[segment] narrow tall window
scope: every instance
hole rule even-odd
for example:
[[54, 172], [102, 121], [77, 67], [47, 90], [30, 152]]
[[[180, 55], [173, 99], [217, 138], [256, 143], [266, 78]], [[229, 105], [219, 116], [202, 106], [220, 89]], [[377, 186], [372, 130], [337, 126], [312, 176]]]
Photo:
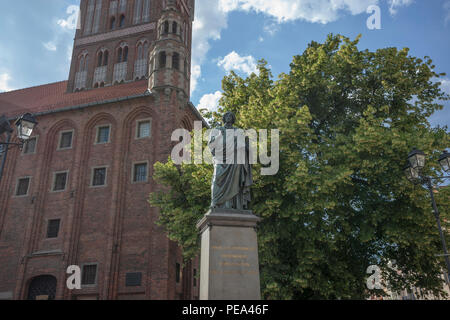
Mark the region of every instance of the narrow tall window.
[[166, 52], [162, 51], [164, 52], [160, 52], [159, 57], [159, 68], [165, 68], [166, 66]]
[[47, 232], [47, 238], [57, 238], [59, 233], [60, 225], [60, 219], [53, 219], [55, 220], [50, 220], [48, 221]]
[[134, 171], [133, 182], [146, 182], [147, 180], [147, 163], [142, 163], [138, 164], [135, 164], [134, 167]]
[[178, 26], [177, 22], [174, 21], [172, 25], [172, 33], [177, 34], [177, 33], [178, 29], [177, 31]]
[[166, 21], [164, 23], [164, 34], [168, 34], [169, 32], [169, 23], [170, 22]]
[[180, 66], [180, 58], [179, 54], [175, 52], [174, 54], [173, 52], [172, 59], [172, 68], [173, 68], [177, 70], [179, 70]]
[[109, 53], [106, 49], [103, 55], [103, 66], [105, 66], [109, 63], [108, 62]]
[[103, 52], [100, 51], [98, 55], [97, 67], [98, 67], [102, 66], [103, 60]]
[[18, 183], [16, 192], [16, 196], [24, 196], [28, 195], [29, 186], [30, 182], [30, 178], [22, 178], [18, 180]]
[[143, 16], [142, 18], [143, 22], [149, 22], [150, 20], [150, 0], [144, 0], [143, 12]]
[[128, 60], [128, 47], [125, 47], [123, 50], [123, 57], [122, 61], [125, 62], [129, 61]]
[[97, 272], [97, 265], [85, 265], [83, 266], [82, 275], [82, 285], [94, 285], [96, 284]]
[[62, 172], [64, 173], [56, 173], [55, 175], [54, 182], [53, 191], [63, 191], [66, 189], [67, 177], [67, 172]]
[[118, 49], [117, 59], [117, 63], [121, 63], [122, 61], [122, 59], [123, 49], [121, 48]]
[[125, 24], [125, 15], [121, 15], [120, 18], [119, 27], [122, 28]]
[[80, 57], [79, 64], [79, 72], [81, 72], [85, 70], [85, 57], [84, 55]]
[[92, 33], [96, 33], [99, 31], [100, 21], [101, 14], [102, 0], [97, 0], [96, 3], [94, 18]]
[[142, 10], [142, 0], [135, 0], [135, 7], [134, 14], [134, 18], [133, 20], [134, 24], [137, 24], [141, 22]]
[[142, 44], [139, 44], [138, 47], [138, 59], [143, 59], [143, 48]]
[[86, 19], [84, 23], [84, 35], [87, 35], [91, 33], [92, 29], [92, 21], [94, 13], [95, 7], [95, 0], [89, 0], [89, 3], [87, 8]]

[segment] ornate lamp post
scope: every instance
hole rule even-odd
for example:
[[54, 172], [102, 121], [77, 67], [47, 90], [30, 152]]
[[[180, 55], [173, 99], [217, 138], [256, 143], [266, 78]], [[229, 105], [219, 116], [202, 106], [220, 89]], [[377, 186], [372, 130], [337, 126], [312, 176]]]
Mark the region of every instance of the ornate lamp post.
[[[450, 286], [450, 261], [445, 238], [440, 221], [440, 214], [435, 201], [434, 192], [432, 181], [436, 179], [422, 174], [422, 170], [425, 165], [425, 155], [421, 150], [414, 149], [408, 156], [408, 164], [405, 168], [405, 174], [408, 180], [415, 184], [420, 184], [427, 188], [429, 191], [432, 203], [434, 213], [437, 223], [442, 243], [447, 270], [447, 276], [446, 281]], [[450, 154], [445, 150], [438, 160], [444, 172], [449, 172], [450, 168]], [[437, 179], [445, 179], [450, 178], [450, 176], [446, 176]]]
[[0, 181], [1, 181], [6, 160], [8, 152], [10, 146], [17, 146], [20, 148], [22, 148], [25, 142], [30, 138], [37, 123], [36, 119], [34, 118], [32, 114], [28, 113], [20, 117], [15, 123], [17, 131], [17, 135], [19, 139], [20, 143], [12, 143], [11, 138], [13, 131], [14, 131], [10, 124], [8, 120], [5, 116], [0, 116], [0, 135], [6, 133], [7, 137], [5, 142], [0, 142], [0, 155], [2, 155], [2, 161], [0, 167]]

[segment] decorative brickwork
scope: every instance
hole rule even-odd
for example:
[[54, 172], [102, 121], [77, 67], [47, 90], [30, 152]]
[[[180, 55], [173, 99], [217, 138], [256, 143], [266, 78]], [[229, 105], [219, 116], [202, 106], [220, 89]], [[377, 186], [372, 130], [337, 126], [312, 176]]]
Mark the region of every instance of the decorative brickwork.
[[[116, 1], [117, 7], [111, 9], [107, 0], [91, 2], [96, 4], [101, 3], [100, 13], [93, 7], [87, 12], [89, 0], [81, 0], [82, 29], [77, 31], [69, 80], [62, 82], [0, 94], [5, 113], [12, 119], [27, 110], [37, 115], [36, 143], [34, 153], [24, 153], [17, 149], [11, 149], [0, 186], [0, 297], [16, 299], [38, 298], [75, 299], [198, 299], [198, 286], [194, 286], [194, 269], [199, 270], [198, 261], [192, 261], [182, 268], [181, 282], [176, 282], [176, 264], [182, 264], [181, 251], [155, 223], [158, 218], [158, 210], [151, 207], [147, 201], [149, 193], [160, 188], [152, 179], [154, 162], [166, 161], [174, 144], [171, 140], [173, 130], [180, 127], [193, 128], [193, 122], [202, 118], [189, 102], [188, 77], [180, 82], [182, 71], [165, 70], [166, 81], [150, 89], [148, 80], [142, 80], [144, 59], [137, 59], [137, 43], [145, 44], [148, 40], [148, 51], [156, 47], [156, 28], [163, 13], [163, 0], [149, 0], [149, 18], [143, 13], [142, 24], [132, 25], [136, 0]], [[86, 277], [88, 283], [79, 290], [67, 290], [66, 285], [66, 268], [73, 264], [90, 272]], [[188, 25], [192, 25], [193, 1], [178, 0], [172, 13]], [[126, 68], [114, 71], [116, 50], [123, 41], [129, 45]], [[108, 28], [110, 12], [120, 12], [126, 15], [124, 28], [111, 32]], [[132, 179], [135, 164], [147, 163], [146, 179]], [[151, 135], [137, 138], [137, 127], [143, 120], [150, 121]], [[100, 49], [110, 52], [106, 70], [98, 70], [98, 53]], [[61, 132], [72, 132], [71, 147], [60, 149]], [[66, 173], [65, 189], [54, 190], [55, 176], [62, 172]], [[29, 178], [27, 194], [16, 196], [19, 180], [25, 177]], [[97, 168], [104, 168], [105, 177], [100, 185], [93, 184], [93, 174]], [[49, 222], [59, 220], [57, 236], [48, 237]], [[180, 54], [190, 60], [190, 40], [180, 47]], [[98, 129], [109, 127], [108, 137], [99, 142]], [[85, 17], [92, 14], [93, 23], [85, 37]], [[112, 80], [119, 77], [126, 83], [113, 85]], [[79, 57], [88, 57], [81, 71]], [[139, 275], [139, 281], [127, 279], [127, 275]], [[105, 88], [93, 88], [94, 84], [102, 82]], [[146, 1], [142, 1], [142, 8], [146, 10]]]

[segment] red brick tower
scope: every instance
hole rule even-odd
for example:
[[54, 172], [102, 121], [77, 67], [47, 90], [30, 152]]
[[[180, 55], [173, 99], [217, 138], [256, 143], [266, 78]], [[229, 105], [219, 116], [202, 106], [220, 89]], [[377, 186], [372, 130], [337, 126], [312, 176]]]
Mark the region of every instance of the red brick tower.
[[[76, 31], [69, 80], [0, 94], [2, 112], [12, 122], [23, 113], [33, 113], [39, 123], [32, 137], [23, 150], [10, 149], [0, 187], [0, 299], [194, 299], [198, 297], [198, 262], [194, 261], [184, 266], [180, 250], [156, 224], [159, 212], [146, 201], [150, 193], [161, 188], [152, 179], [154, 162], [166, 162], [174, 144], [171, 140], [172, 132], [178, 128], [192, 129], [194, 121], [203, 120], [189, 100], [192, 27], [195, 0], [81, 0], [81, 28]], [[82, 271], [82, 290], [70, 290], [66, 287], [67, 267], [78, 265]]]
[[139, 80], [150, 76], [150, 89], [166, 87], [179, 89], [188, 99], [190, 74], [192, 27], [194, 11], [194, 0], [189, 0], [81, 0], [81, 29], [78, 29], [75, 36], [74, 47], [67, 91], [72, 92], [107, 86]]

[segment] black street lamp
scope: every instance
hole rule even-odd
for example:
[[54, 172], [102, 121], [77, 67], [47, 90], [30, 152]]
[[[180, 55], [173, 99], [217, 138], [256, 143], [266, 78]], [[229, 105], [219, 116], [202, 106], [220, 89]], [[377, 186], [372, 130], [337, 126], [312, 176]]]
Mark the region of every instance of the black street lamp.
[[[425, 166], [425, 153], [415, 148], [408, 156], [408, 164], [405, 168], [405, 174], [408, 180], [415, 184], [420, 184], [427, 188], [429, 191], [432, 203], [434, 213], [437, 223], [442, 243], [447, 270], [446, 282], [450, 285], [450, 261], [445, 239], [440, 222], [440, 214], [435, 201], [434, 192], [434, 188], [432, 182], [435, 179], [445, 179], [450, 178], [450, 176], [446, 176], [439, 178], [433, 178], [422, 174], [422, 170]], [[438, 160], [444, 172], [449, 172], [450, 154], [445, 150]]]
[[0, 116], [0, 136], [6, 132], [7, 137], [5, 142], [0, 142], [0, 155], [2, 155], [2, 161], [0, 167], [0, 181], [1, 181], [6, 160], [8, 152], [10, 146], [17, 146], [20, 148], [22, 148], [25, 142], [30, 138], [37, 123], [37, 122], [33, 115], [29, 113], [26, 113], [18, 119], [15, 123], [17, 130], [17, 135], [20, 142], [18, 143], [12, 143], [11, 138], [13, 131], [14, 131], [10, 124], [8, 120], [5, 116]]

